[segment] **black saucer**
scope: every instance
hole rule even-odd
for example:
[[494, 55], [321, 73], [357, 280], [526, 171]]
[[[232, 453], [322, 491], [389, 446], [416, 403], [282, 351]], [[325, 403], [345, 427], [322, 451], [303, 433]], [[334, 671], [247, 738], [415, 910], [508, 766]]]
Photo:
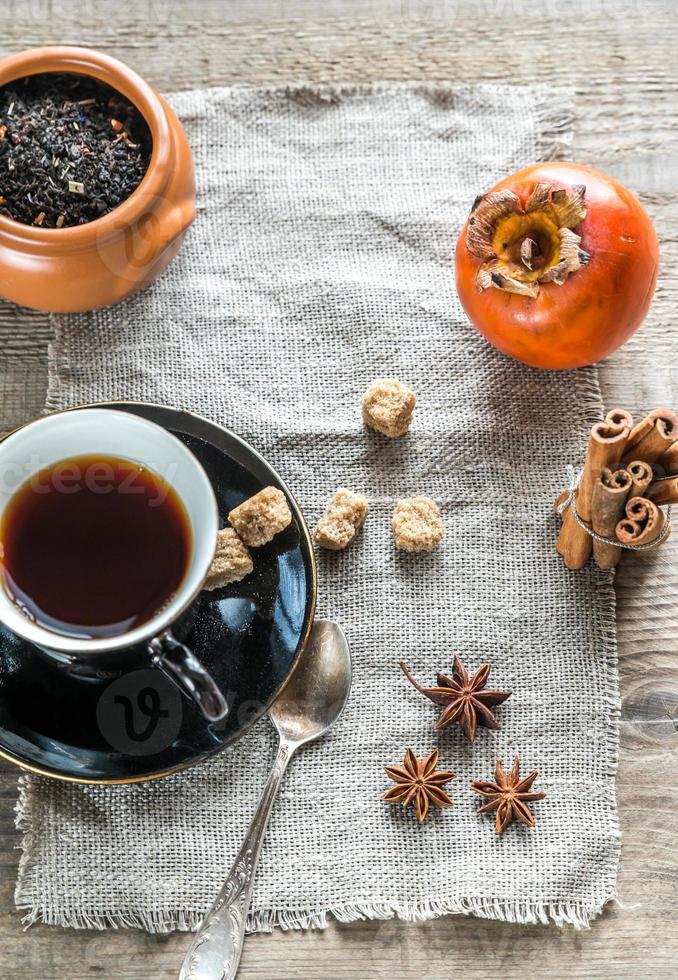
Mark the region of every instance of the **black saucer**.
[[191, 700], [181, 694], [160, 671], [151, 667], [121, 674], [93, 677], [84, 675], [65, 658], [61, 663], [0, 626], [0, 755], [33, 772], [74, 781], [113, 783], [131, 782], [163, 776], [195, 764], [240, 737], [269, 708], [291, 674], [312, 626], [316, 585], [312, 543], [301, 512], [278, 475], [255, 450], [227, 430], [196, 415], [156, 405], [129, 402], [99, 405], [137, 414], [170, 429], [195, 453], [213, 483], [223, 521], [231, 508], [266, 485], [277, 485], [288, 494], [294, 522], [271, 544], [256, 551], [255, 571], [242, 582], [204, 594], [186, 640], [225, 693], [231, 710], [224, 721], [209, 727]]

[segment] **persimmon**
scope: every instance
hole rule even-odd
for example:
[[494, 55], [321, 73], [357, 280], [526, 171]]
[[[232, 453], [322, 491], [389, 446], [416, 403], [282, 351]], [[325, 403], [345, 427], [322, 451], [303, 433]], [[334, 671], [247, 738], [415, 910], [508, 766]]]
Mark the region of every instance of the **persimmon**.
[[528, 167], [499, 182], [489, 192], [478, 197], [461, 232], [456, 249], [456, 284], [460, 300], [473, 325], [499, 350], [527, 364], [546, 369], [566, 369], [592, 364], [618, 348], [635, 332], [646, 316], [655, 288], [660, 247], [651, 220], [635, 196], [617, 181], [597, 170], [571, 163], [547, 162]]

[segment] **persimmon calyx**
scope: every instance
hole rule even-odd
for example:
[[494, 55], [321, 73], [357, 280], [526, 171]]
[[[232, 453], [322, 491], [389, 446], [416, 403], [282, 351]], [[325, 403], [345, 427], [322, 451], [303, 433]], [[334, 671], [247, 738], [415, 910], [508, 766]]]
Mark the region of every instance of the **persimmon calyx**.
[[534, 298], [538, 295], [541, 283], [563, 284], [570, 275], [588, 263], [591, 256], [581, 248], [581, 238], [573, 229], [583, 221], [587, 212], [584, 202], [585, 185], [554, 189], [549, 182], [537, 182], [523, 208], [519, 197], [513, 191], [506, 189], [490, 192], [476, 199], [469, 217], [466, 244], [470, 253], [483, 261], [476, 275], [476, 288], [480, 293], [487, 288], [496, 288], [509, 292]]

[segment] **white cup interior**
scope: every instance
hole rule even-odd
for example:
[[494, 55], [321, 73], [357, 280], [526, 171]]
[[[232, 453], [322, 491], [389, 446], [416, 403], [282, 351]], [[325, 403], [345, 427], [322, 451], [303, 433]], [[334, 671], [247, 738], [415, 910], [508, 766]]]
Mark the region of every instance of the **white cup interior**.
[[156, 424], [127, 412], [108, 409], [84, 408], [44, 417], [21, 428], [0, 443], [0, 519], [10, 499], [19, 487], [45, 468], [71, 457], [96, 454], [115, 456], [141, 464], [166, 480], [176, 492], [185, 507], [192, 535], [192, 546], [187, 572], [181, 585], [169, 603], [154, 617], [135, 629], [121, 635], [99, 639], [75, 638], [54, 633], [31, 621], [15, 604], [4, 587], [0, 587], [0, 620], [15, 633], [38, 645], [63, 652], [92, 653], [116, 649], [141, 642], [160, 633], [170, 625], [200, 591], [214, 556], [219, 521], [216, 500], [209, 479], [195, 456], [175, 436]]

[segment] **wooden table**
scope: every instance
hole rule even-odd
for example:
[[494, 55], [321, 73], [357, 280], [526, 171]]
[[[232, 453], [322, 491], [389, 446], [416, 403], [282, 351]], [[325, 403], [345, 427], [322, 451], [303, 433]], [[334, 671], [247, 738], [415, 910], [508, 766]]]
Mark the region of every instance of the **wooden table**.
[[[662, 272], [653, 311], [641, 332], [600, 367], [606, 403], [622, 405], [637, 413], [663, 403], [678, 407], [678, 200], [675, 193], [678, 168], [678, 6], [671, 0], [572, 0], [568, 3], [470, 0], [327, 0], [316, 4], [309, 0], [151, 0], [86, 0], [2, 0], [2, 54], [45, 43], [76, 42], [101, 48], [125, 60], [165, 91], [203, 85], [301, 80], [442, 79], [544, 84], [573, 90], [577, 111], [570, 157], [605, 169], [637, 191], [655, 220], [663, 242]], [[626, 908], [612, 908], [587, 932], [515, 926], [456, 916], [421, 925], [387, 922], [334, 926], [323, 933], [277, 934], [248, 939], [241, 976], [268, 980], [357, 980], [391, 978], [430, 980], [542, 977], [647, 980], [677, 976], [678, 838], [678, 534], [653, 558], [627, 556], [617, 578], [622, 697], [622, 745], [618, 788], [623, 838], [620, 896]], [[23, 934], [12, 896], [18, 856], [13, 819], [17, 772], [0, 766], [0, 959], [2, 976], [26, 980], [175, 978], [186, 944], [186, 936], [157, 937], [135, 932], [70, 932], [39, 926]], [[0, 426], [4, 429], [40, 412], [44, 396], [49, 325], [45, 317], [0, 306]]]

